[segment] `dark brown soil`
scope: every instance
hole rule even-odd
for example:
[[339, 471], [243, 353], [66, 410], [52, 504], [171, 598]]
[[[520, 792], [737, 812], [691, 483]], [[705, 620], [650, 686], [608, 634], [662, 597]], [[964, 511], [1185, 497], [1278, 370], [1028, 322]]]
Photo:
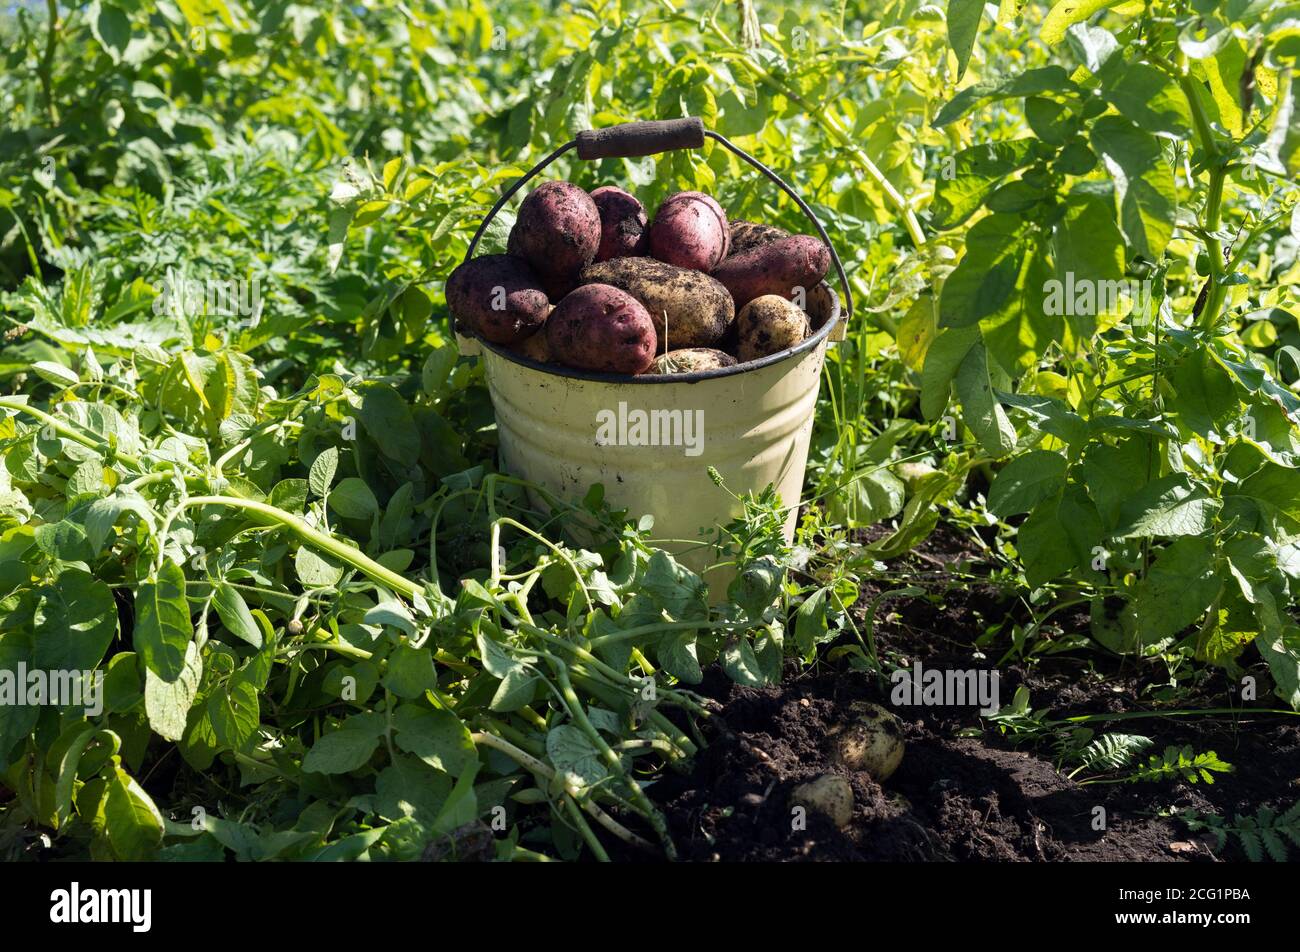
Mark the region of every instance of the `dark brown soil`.
[[[1050, 737], [1017, 742], [980, 717], [975, 707], [892, 706], [890, 682], [849, 668], [843, 657], [801, 673], [793, 668], [779, 687], [741, 688], [712, 670], [700, 690], [723, 705], [704, 729], [709, 742], [687, 776], [668, 775], [649, 789], [666, 813], [682, 858], [699, 861], [1016, 861], [1128, 860], [1209, 862], [1245, 858], [1234, 840], [1221, 851], [1210, 837], [1193, 835], [1175, 814], [1184, 809], [1230, 817], [1268, 805], [1284, 810], [1300, 799], [1300, 718], [1281, 716], [1159, 716], [1089, 725], [1097, 730], [1144, 734], [1156, 742], [1139, 760], [1173, 745], [1191, 744], [1196, 752], [1214, 751], [1235, 768], [1213, 782], [1079, 783], [1057, 767]], [[880, 605], [874, 632], [879, 655], [903, 666], [918, 660], [928, 668], [994, 668], [1001, 673], [1000, 701], [1007, 705], [1020, 685], [1029, 689], [1032, 709], [1054, 719], [1073, 715], [1242, 706], [1223, 673], [1210, 673], [1170, 691], [1168, 670], [1159, 661], [1141, 666], [1084, 646], [1033, 661], [1000, 661], [1010, 642], [1002, 635], [980, 649], [973, 642], [1017, 607], [993, 586], [960, 577], [978, 556], [956, 535], [940, 535], [909, 561], [913, 577], [870, 587], [857, 607], [858, 623], [878, 593], [929, 576], [936, 598], [891, 599]], [[846, 719], [851, 704], [866, 699], [889, 706], [902, 720], [907, 751], [897, 772], [880, 785], [865, 772], [843, 769], [830, 758], [826, 739]], [[852, 823], [842, 831], [817, 813], [808, 812], [805, 829], [795, 829], [789, 796], [793, 787], [827, 772], [845, 776], [855, 792]], [[1043, 634], [1063, 641], [1087, 630], [1086, 614], [1058, 618], [1059, 627]], [[1276, 707], [1275, 699], [1262, 692], [1254, 707]]]

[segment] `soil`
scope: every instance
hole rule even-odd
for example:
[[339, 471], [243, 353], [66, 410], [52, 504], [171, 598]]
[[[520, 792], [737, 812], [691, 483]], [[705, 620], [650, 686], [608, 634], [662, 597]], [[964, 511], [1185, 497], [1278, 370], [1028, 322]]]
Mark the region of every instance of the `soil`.
[[[682, 859], [700, 861], [1216, 861], [1245, 859], [1235, 838], [1221, 849], [1208, 834], [1193, 834], [1176, 814], [1184, 809], [1230, 817], [1268, 805], [1283, 811], [1300, 799], [1300, 718], [1270, 715], [1151, 717], [1089, 725], [1098, 730], [1143, 734], [1155, 741], [1138, 762], [1173, 745], [1215, 752], [1235, 769], [1206, 782], [1081, 783], [1057, 766], [1050, 740], [1019, 743], [981, 718], [976, 707], [891, 706], [891, 682], [853, 669], [841, 658], [801, 672], [792, 667], [778, 687], [737, 687], [714, 668], [698, 690], [722, 706], [704, 727], [707, 742], [688, 775], [667, 775], [648, 790], [664, 811]], [[903, 568], [930, 578], [942, 598], [892, 598], [879, 606], [874, 633], [879, 656], [904, 666], [919, 660], [926, 668], [997, 669], [1000, 701], [1007, 705], [1020, 685], [1029, 689], [1032, 709], [1054, 719], [1070, 715], [1239, 706], [1225, 673], [1212, 672], [1170, 694], [1168, 669], [1157, 661], [1142, 665], [1101, 652], [1094, 644], [1025, 662], [999, 662], [1008, 644], [1004, 635], [982, 650], [975, 643], [992, 623], [1027, 612], [990, 584], [966, 577], [979, 554], [959, 536], [940, 530]], [[899, 769], [883, 783], [832, 761], [827, 738], [850, 718], [850, 706], [865, 699], [891, 708], [901, 719], [906, 751]], [[798, 829], [789, 801], [792, 788], [828, 772], [846, 777], [855, 794], [852, 821], [844, 830], [812, 810]], [[1065, 645], [1088, 630], [1086, 612], [1058, 618], [1042, 634]], [[867, 587], [854, 611], [859, 626], [876, 595], [904, 583], [894, 580]], [[1278, 707], [1261, 679], [1260, 699], [1245, 707]]]

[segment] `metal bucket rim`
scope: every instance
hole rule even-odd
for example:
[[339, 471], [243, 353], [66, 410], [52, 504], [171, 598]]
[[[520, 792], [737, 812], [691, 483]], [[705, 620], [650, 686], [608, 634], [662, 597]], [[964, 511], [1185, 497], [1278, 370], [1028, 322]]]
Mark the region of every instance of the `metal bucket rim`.
[[638, 385], [651, 384], [692, 383], [746, 373], [768, 367], [809, 351], [819, 346], [828, 336], [840, 319], [842, 307], [838, 294], [823, 280], [818, 286], [827, 288], [833, 303], [830, 315], [812, 335], [793, 347], [756, 360], [721, 368], [684, 374], [647, 374], [633, 375], [583, 370], [539, 362], [482, 338], [477, 338], [478, 343], [498, 356], [531, 369], [561, 377], [594, 382]]

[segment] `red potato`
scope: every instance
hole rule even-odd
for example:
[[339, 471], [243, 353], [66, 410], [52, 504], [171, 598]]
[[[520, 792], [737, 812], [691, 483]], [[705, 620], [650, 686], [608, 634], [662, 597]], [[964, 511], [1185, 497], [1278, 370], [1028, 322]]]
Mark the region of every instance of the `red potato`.
[[600, 262], [619, 257], [643, 256], [647, 254], [649, 243], [646, 212], [640, 201], [626, 191], [613, 186], [603, 186], [591, 191], [591, 197], [597, 208], [601, 222], [601, 237], [594, 261]]
[[446, 284], [446, 298], [450, 311], [464, 329], [493, 343], [513, 345], [533, 335], [543, 326], [551, 307], [537, 274], [524, 260], [510, 255], [484, 255], [463, 263], [452, 272]]
[[782, 228], [743, 220], [733, 220], [729, 223], [730, 245], [729, 255], [737, 255], [780, 239], [790, 237], [791, 233]]
[[801, 287], [806, 295], [823, 279], [830, 264], [829, 250], [821, 241], [810, 236], [798, 235], [780, 239], [727, 258], [713, 270], [712, 276], [726, 287], [731, 294], [737, 309], [758, 297], [771, 294], [791, 299]]
[[581, 369], [626, 374], [640, 374], [652, 365], [657, 347], [655, 328], [649, 314], [641, 303], [625, 292], [606, 284], [589, 284], [576, 289], [561, 300], [546, 322], [545, 331], [552, 359], [567, 366]]
[[725, 213], [719, 204], [709, 196], [699, 192], [680, 192], [668, 197], [660, 206], [650, 229], [650, 254], [659, 260], [678, 267], [708, 272], [717, 266], [727, 254], [730, 244], [730, 234]]
[[553, 302], [557, 301], [575, 287], [578, 272], [593, 261], [601, 240], [601, 219], [596, 204], [586, 192], [577, 186], [563, 181], [549, 181], [533, 190], [521, 204], [516, 221], [509, 235], [507, 251], [527, 261], [541, 279], [543, 287]]

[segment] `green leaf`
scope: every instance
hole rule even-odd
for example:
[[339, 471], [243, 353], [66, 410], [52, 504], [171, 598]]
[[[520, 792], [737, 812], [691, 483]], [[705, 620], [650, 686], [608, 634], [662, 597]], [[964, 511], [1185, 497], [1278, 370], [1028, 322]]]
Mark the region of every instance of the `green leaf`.
[[963, 411], [963, 419], [983, 448], [991, 456], [999, 457], [1009, 452], [1015, 446], [1015, 431], [1003, 408], [994, 398], [984, 345], [977, 342], [962, 361], [955, 380], [955, 389]]
[[131, 37], [131, 24], [128, 15], [117, 5], [94, 0], [87, 11], [87, 17], [90, 23], [92, 34], [114, 63], [120, 63], [130, 41]]
[[1056, 46], [1065, 38], [1066, 30], [1072, 25], [1083, 21], [1099, 11], [1118, 4], [1122, 0], [1059, 0], [1050, 10], [1043, 22], [1040, 32], [1041, 41], [1048, 47]]
[[402, 698], [419, 698], [428, 690], [436, 689], [438, 684], [431, 653], [428, 647], [418, 648], [406, 643], [397, 646], [389, 656], [388, 667], [384, 683], [391, 692]]
[[85, 672], [97, 668], [118, 631], [117, 607], [111, 591], [106, 584], [80, 568], [65, 568], [52, 584], [41, 586], [35, 593], [33, 612], [34, 636], [34, 666], [46, 670]]
[[1236, 417], [1239, 410], [1236, 386], [1227, 371], [1206, 352], [1197, 351], [1187, 355], [1171, 369], [1169, 378], [1172, 392], [1168, 400], [1169, 407], [1178, 417], [1179, 423], [1191, 432], [1208, 437], [1222, 433], [1223, 427]]
[[186, 594], [184, 573], [173, 561], [166, 559], [156, 573], [141, 585], [135, 598], [136, 622], [133, 637], [135, 649], [149, 669], [164, 681], [171, 682], [180, 677], [186, 665], [186, 651], [193, 634]]
[[750, 640], [744, 635], [731, 640], [724, 648], [720, 656], [720, 662], [726, 674], [737, 684], [750, 687], [761, 686], [767, 683], [763, 669], [756, 656]]
[[1058, 398], [1029, 393], [1014, 394], [1001, 391], [996, 391], [997, 399], [1004, 405], [1025, 414], [1037, 429], [1053, 436], [1068, 444], [1081, 444], [1087, 441], [1090, 432], [1085, 420], [1069, 408], [1068, 404]]
[[815, 651], [816, 645], [825, 639], [827, 632], [826, 603], [828, 589], [819, 588], [804, 600], [796, 613], [794, 636], [795, 643], [805, 656], [809, 656]]
[[922, 372], [921, 397], [921, 406], [923, 414], [928, 421], [938, 418], [948, 404], [953, 382], [962, 364], [980, 339], [978, 326], [971, 326], [941, 330], [927, 351]]
[[942, 230], [953, 228], [963, 223], [977, 210], [1000, 181], [1014, 171], [1027, 165], [1031, 160], [1034, 143], [1032, 138], [1019, 139], [974, 145], [958, 152], [951, 168], [952, 175], [941, 175], [935, 185], [934, 197], [930, 206], [932, 227]]
[[376, 808], [380, 815], [393, 820], [410, 815], [426, 826], [432, 825], [451, 792], [454, 781], [444, 772], [430, 767], [418, 759], [399, 756], [381, 772], [375, 782]]
[[197, 694], [202, 676], [202, 661], [197, 647], [192, 642], [186, 645], [184, 666], [179, 677], [171, 681], [165, 681], [150, 669], [146, 668], [143, 696], [149, 724], [153, 731], [165, 739], [180, 742], [186, 731], [188, 714]]
[[398, 748], [417, 757], [432, 766], [454, 776], [458, 776], [471, 765], [478, 762], [477, 751], [466, 725], [453, 713], [443, 709], [431, 709], [408, 703], [398, 707], [394, 715], [395, 743]]
[[356, 477], [346, 477], [329, 494], [328, 505], [343, 518], [368, 520], [378, 512], [378, 502], [373, 492], [365, 481]]
[[1177, 193], [1172, 170], [1156, 138], [1128, 120], [1115, 115], [1105, 115], [1096, 121], [1090, 131], [1092, 145], [1102, 157], [1113, 181], [1120, 214], [1121, 227], [1132, 253], [1153, 262], [1159, 259], [1172, 235], [1173, 224], [1177, 216]]
[[1030, 223], [1011, 215], [995, 214], [982, 219], [973, 226], [967, 236], [966, 254], [944, 282], [939, 300], [940, 327], [945, 328], [970, 326], [1005, 310], [1023, 285], [1024, 262], [1029, 246]]
[[332, 483], [337, 470], [338, 460], [338, 448], [331, 446], [320, 453], [312, 463], [309, 471], [308, 484], [310, 491], [318, 497], [326, 496]]
[[222, 581], [217, 583], [214, 589], [213, 606], [223, 625], [234, 635], [258, 649], [262, 647], [262, 633], [241, 594], [229, 583]]
[[241, 750], [256, 737], [260, 722], [260, 714], [258, 692], [253, 684], [239, 677], [230, 680], [226, 685], [216, 688], [208, 699], [207, 713], [217, 740], [220, 744], [235, 750]]
[[558, 773], [568, 778], [571, 783], [581, 788], [591, 786], [605, 779], [609, 774], [600, 752], [582, 730], [572, 725], [564, 724], [547, 731], [546, 742], [547, 757]]
[[301, 545], [295, 552], [294, 562], [297, 575], [304, 587], [310, 589], [334, 587], [342, 578], [344, 573], [343, 565], [331, 556], [327, 556]]
[[363, 390], [360, 419], [366, 432], [375, 442], [385, 456], [407, 467], [415, 465], [419, 458], [421, 446], [421, 437], [406, 403], [393, 387], [380, 384], [370, 384]]
[[152, 859], [161, 843], [165, 824], [161, 813], [147, 793], [126, 771], [119, 767], [108, 781], [104, 805], [105, 832], [113, 853], [120, 859], [127, 861], [142, 861]]
[[1109, 527], [1114, 526], [1119, 517], [1120, 510], [1129, 497], [1146, 485], [1152, 468], [1158, 464], [1154, 451], [1145, 439], [1132, 437], [1121, 440], [1113, 446], [1102, 442], [1095, 442], [1088, 445], [1082, 466], [1083, 482], [1096, 505], [1105, 525]]
[[983, 0], [948, 0], [946, 17], [948, 40], [949, 44], [957, 58], [958, 66], [956, 81], [960, 81], [966, 70], [976, 37], [984, 6]]
[[1271, 463], [1267, 463], [1239, 484], [1225, 486], [1223, 495], [1242, 497], [1250, 499], [1263, 515], [1271, 521], [1276, 521], [1280, 515], [1300, 522], [1300, 470], [1281, 466]]
[[302, 769], [307, 772], [326, 774], [349, 773], [366, 765], [375, 752], [386, 729], [386, 721], [383, 714], [368, 712], [353, 715], [345, 720], [339, 728], [321, 737], [309, 750], [303, 760]]
[[1142, 129], [1154, 133], [1163, 133], [1173, 138], [1184, 139], [1192, 136], [1192, 121], [1186, 98], [1168, 73], [1144, 63], [1126, 62], [1117, 57], [1111, 59], [1099, 75], [1104, 95], [1121, 113]]
[[698, 657], [695, 632], [687, 632], [663, 639], [657, 650], [657, 657], [662, 667], [672, 676], [687, 684], [698, 684], [704, 679]]
[[1128, 499], [1121, 505], [1114, 537], [1119, 538], [1131, 538], [1197, 536], [1209, 531], [1222, 504], [1219, 500], [1212, 498], [1204, 486], [1193, 486], [1186, 474], [1174, 473], [1151, 482], [1135, 492], [1130, 489]]
[[1139, 641], [1148, 644], [1176, 634], [1201, 619], [1222, 587], [1222, 581], [1216, 571], [1211, 541], [1201, 537], [1186, 537], [1177, 540], [1158, 554], [1146, 577], [1138, 583], [1132, 605]]
[[961, 90], [946, 104], [942, 107], [932, 122], [932, 126], [937, 129], [956, 121], [978, 105], [1010, 98], [1018, 98], [1051, 91], [1062, 92], [1071, 91], [1075, 88], [1062, 66], [1052, 65], [1029, 70], [1005, 80], [991, 80], [974, 84]]
[[1064, 456], [1054, 451], [1034, 450], [1017, 457], [1005, 465], [995, 476], [988, 493], [988, 509], [1002, 519], [1016, 514], [1028, 512], [1042, 501], [1055, 496], [1063, 490], [1067, 463]]

